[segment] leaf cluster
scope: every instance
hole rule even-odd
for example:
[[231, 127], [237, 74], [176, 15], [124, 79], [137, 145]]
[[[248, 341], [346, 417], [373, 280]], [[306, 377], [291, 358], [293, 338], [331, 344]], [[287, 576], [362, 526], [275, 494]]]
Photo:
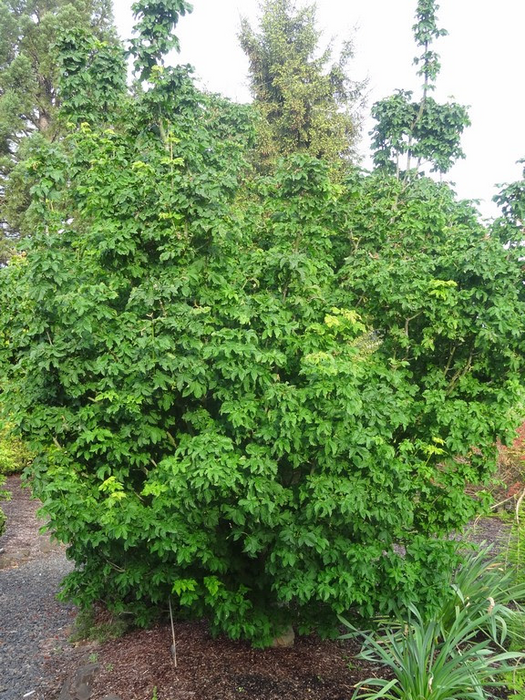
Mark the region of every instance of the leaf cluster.
[[[65, 124], [56, 119], [59, 105], [64, 96], [59, 91], [59, 59], [58, 38], [69, 33], [84, 33], [93, 43], [102, 42], [116, 50], [116, 33], [113, 26], [110, 0], [0, 0], [0, 253], [0, 264], [12, 254], [17, 240], [27, 232], [23, 230], [23, 221], [30, 194], [16, 175], [11, 179], [13, 169], [24, 160], [28, 146], [27, 141], [34, 137], [55, 141], [64, 133]], [[93, 71], [88, 69], [84, 75], [87, 82]]]
[[0, 474], [7, 475], [15, 473], [21, 473], [31, 463], [32, 455], [24, 443], [10, 434], [11, 427], [9, 425], [1, 426], [0, 433]]
[[139, 0], [132, 5], [133, 14], [135, 21], [135, 31], [137, 35], [130, 43], [130, 53], [134, 58], [135, 69], [140, 75], [140, 80], [148, 80], [154, 66], [160, 65], [165, 55], [172, 49], [179, 50], [179, 41], [173, 31], [178, 23], [180, 16], [192, 11], [192, 6], [185, 0]]
[[433, 89], [435, 81], [439, 73], [441, 67], [438, 54], [430, 48], [435, 39], [448, 35], [447, 30], [438, 27], [437, 20], [437, 12], [440, 6], [433, 0], [418, 0], [416, 12], [416, 22], [413, 27], [414, 38], [417, 46], [421, 47], [423, 51], [422, 55], [414, 59], [414, 65], [420, 65], [418, 75], [424, 77], [424, 83], [425, 89]]
[[447, 173], [457, 159], [465, 156], [459, 144], [464, 128], [470, 124], [467, 110], [457, 103], [438, 104], [432, 97], [426, 97], [424, 103], [413, 101], [411, 91], [399, 90], [393, 95], [375, 103], [372, 109], [372, 116], [378, 122], [373, 132], [372, 147], [374, 151], [374, 164], [398, 176], [402, 168], [403, 158], [406, 158], [406, 170], [410, 171], [411, 167], [418, 168], [429, 163], [431, 172]]

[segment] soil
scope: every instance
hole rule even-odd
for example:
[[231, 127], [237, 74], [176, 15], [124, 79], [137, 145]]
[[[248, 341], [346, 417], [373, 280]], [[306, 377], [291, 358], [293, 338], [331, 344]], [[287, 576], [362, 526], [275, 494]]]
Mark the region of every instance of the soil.
[[0, 540], [0, 570], [18, 566], [52, 553], [63, 552], [63, 548], [57, 543], [51, 541], [49, 535], [39, 532], [44, 524], [37, 516], [37, 511], [40, 505], [38, 501], [32, 498], [28, 488], [21, 488], [19, 476], [8, 476], [4, 489], [11, 493], [11, 498], [0, 504], [7, 517], [7, 526], [6, 531]]
[[[53, 654], [42, 642], [39, 661], [46, 674], [32, 699], [56, 700], [64, 681], [83, 663], [96, 660], [100, 665], [92, 690], [91, 700], [101, 700], [112, 693], [122, 700], [261, 700], [350, 700], [357, 681], [385, 673], [382, 668], [354, 659], [360, 648], [357, 642], [346, 640], [323, 641], [314, 636], [297, 638], [292, 648], [254, 650], [247, 644], [222, 638], [212, 638], [204, 622], [176, 623], [176, 667], [173, 660], [171, 628], [167, 622], [152, 629], [131, 632], [120, 638], [100, 643], [89, 642], [75, 645], [67, 642], [70, 630], [59, 630], [54, 640]], [[48, 557], [65, 556], [60, 546], [49, 541], [49, 537], [38, 533], [41, 524], [35, 514], [39, 503], [30, 499], [28, 491], [20, 488], [18, 477], [9, 477], [7, 487], [12, 493], [12, 501], [1, 505], [8, 516], [8, 530], [0, 540], [0, 568], [23, 567], [34, 560]], [[471, 536], [478, 541], [494, 542], [497, 546], [505, 543], [509, 526], [495, 517], [477, 522]], [[23, 605], [24, 596], [38, 596], [38, 589], [20, 592], [19, 605]]]

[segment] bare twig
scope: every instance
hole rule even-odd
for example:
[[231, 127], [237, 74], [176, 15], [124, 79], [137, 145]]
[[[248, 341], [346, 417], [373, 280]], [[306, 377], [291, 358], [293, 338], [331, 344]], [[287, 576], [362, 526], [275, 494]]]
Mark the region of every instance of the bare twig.
[[170, 617], [172, 636], [173, 643], [171, 649], [174, 666], [176, 669], [177, 667], [176, 641], [172, 609], [171, 596], [169, 598], [169, 607]]
[[491, 506], [491, 510], [496, 510], [503, 505], [508, 502], [514, 499], [515, 497], [516, 496], [512, 495], [495, 504]]

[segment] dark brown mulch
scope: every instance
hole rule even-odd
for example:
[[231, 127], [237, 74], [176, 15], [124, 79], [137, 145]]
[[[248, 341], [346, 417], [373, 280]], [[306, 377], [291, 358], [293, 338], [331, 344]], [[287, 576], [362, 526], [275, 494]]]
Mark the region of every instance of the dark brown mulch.
[[94, 686], [92, 700], [99, 700], [112, 691], [124, 700], [151, 700], [156, 691], [159, 700], [180, 700], [188, 698], [195, 700], [280, 700], [287, 698], [318, 700], [350, 700], [356, 680], [376, 675], [378, 668], [352, 659], [359, 650], [359, 645], [354, 642], [340, 641], [321, 641], [314, 637], [304, 637], [297, 640], [293, 648], [254, 650], [247, 644], [222, 638], [214, 639], [210, 636], [205, 623], [178, 623], [176, 627], [177, 645], [177, 665], [175, 669], [171, 653], [172, 638], [169, 626], [160, 626], [151, 630], [134, 632], [121, 639], [101, 645], [98, 651], [98, 660], [103, 664]]

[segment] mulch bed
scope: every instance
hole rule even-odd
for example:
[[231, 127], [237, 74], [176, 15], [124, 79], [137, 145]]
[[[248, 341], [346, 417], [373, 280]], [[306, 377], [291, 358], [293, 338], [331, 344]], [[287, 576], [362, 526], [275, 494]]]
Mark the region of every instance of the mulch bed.
[[177, 667], [175, 668], [171, 653], [171, 631], [166, 624], [147, 631], [137, 631], [117, 640], [100, 645], [96, 658], [102, 664], [93, 689], [92, 700], [101, 700], [109, 693], [114, 693], [124, 700], [150, 700], [156, 695], [161, 700], [282, 700], [287, 697], [303, 700], [350, 700], [355, 682], [377, 674], [379, 667], [352, 660], [359, 650], [358, 643], [345, 641], [321, 641], [314, 637], [299, 638], [292, 649], [254, 650], [247, 644], [222, 638], [213, 639], [203, 623], [180, 623], [176, 625], [177, 647]]

